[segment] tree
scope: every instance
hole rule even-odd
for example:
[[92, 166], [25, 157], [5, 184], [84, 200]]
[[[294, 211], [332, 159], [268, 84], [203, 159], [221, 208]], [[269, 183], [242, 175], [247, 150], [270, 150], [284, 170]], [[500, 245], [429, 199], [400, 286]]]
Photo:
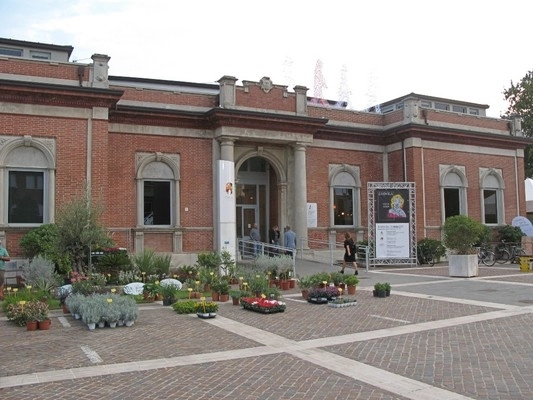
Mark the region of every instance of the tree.
[[58, 246], [61, 252], [69, 253], [73, 271], [82, 273], [86, 273], [87, 267], [85, 260], [88, 259], [91, 248], [104, 247], [108, 247], [112, 245], [112, 240], [108, 237], [104, 227], [99, 223], [99, 219], [102, 213], [101, 209], [91, 202], [88, 189], [82, 198], [76, 198], [66, 204], [58, 214], [56, 222], [58, 226]]
[[62, 275], [70, 273], [71, 267], [70, 261], [68, 254], [60, 253], [58, 245], [58, 236], [59, 238], [58, 227], [56, 224], [44, 224], [32, 230], [20, 239], [20, 245], [23, 250], [25, 256], [31, 259], [38, 256], [41, 256], [51, 261], [55, 264], [56, 272]]
[[[510, 119], [514, 116], [518, 116], [522, 118], [522, 130], [527, 137], [533, 137], [533, 71], [528, 71], [526, 75], [516, 84], [511, 81], [511, 87], [503, 91], [504, 99], [510, 103], [507, 112], [501, 117]], [[525, 152], [525, 173], [526, 177], [533, 177], [533, 145], [527, 145]]]

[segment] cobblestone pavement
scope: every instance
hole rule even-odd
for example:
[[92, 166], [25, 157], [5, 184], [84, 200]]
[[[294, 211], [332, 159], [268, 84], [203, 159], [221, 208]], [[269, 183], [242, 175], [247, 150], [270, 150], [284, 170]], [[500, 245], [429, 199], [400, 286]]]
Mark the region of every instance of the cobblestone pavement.
[[[0, 396], [1, 400], [58, 398], [65, 399], [212, 399], [418, 399], [533, 399], [533, 274], [521, 273], [517, 265], [481, 266], [478, 278], [449, 278], [447, 265], [375, 268], [367, 272], [361, 269], [356, 306], [337, 309], [305, 302], [297, 289], [282, 293], [288, 307], [284, 313], [265, 315], [244, 310], [230, 302], [220, 304], [217, 318], [204, 320], [191, 315], [179, 315], [158, 303], [140, 306], [140, 317], [133, 327], [103, 328], [90, 331], [79, 321], [58, 311], [53, 312], [51, 330], [29, 332], [0, 317]], [[392, 283], [392, 296], [383, 299], [372, 297], [371, 289], [377, 281]], [[301, 261], [297, 268], [302, 275], [329, 268]]]

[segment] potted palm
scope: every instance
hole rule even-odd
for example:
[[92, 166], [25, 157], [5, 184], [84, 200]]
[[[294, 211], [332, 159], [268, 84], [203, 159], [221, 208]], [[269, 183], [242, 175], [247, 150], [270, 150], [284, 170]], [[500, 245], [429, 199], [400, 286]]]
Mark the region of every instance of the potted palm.
[[479, 222], [465, 215], [456, 215], [446, 219], [443, 229], [444, 233], [443, 243], [447, 248], [449, 252], [448, 258], [449, 266], [449, 275], [452, 277], [473, 277], [478, 275], [478, 264], [477, 251], [474, 246], [481, 241], [486, 234], [486, 227]]

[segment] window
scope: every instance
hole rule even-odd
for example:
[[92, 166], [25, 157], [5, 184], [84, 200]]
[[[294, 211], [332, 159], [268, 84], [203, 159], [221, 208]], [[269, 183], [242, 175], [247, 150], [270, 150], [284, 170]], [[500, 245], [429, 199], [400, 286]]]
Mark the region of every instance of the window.
[[467, 107], [455, 105], [452, 106], [452, 111], [462, 113], [467, 113]]
[[0, 186], [3, 200], [0, 204], [0, 225], [5, 226], [31, 225], [35, 226], [52, 221], [54, 217], [55, 191], [55, 140], [43, 138], [37, 139], [28, 135], [23, 137], [0, 136], [0, 159], [2, 163], [1, 168], [4, 172], [0, 176]]
[[479, 115], [479, 109], [473, 108], [469, 108], [469, 114], [472, 115]]
[[444, 188], [444, 197], [445, 219], [446, 219], [452, 216], [460, 215], [460, 196], [458, 188]]
[[496, 190], [483, 190], [484, 214], [484, 222], [487, 224], [497, 224], [498, 222], [497, 194]]
[[343, 227], [356, 227], [360, 225], [360, 216], [361, 212], [360, 207], [360, 186], [359, 167], [344, 165], [330, 165], [329, 168], [331, 201], [331, 212], [330, 216], [332, 225]]
[[354, 226], [354, 208], [353, 189], [349, 188], [334, 188], [334, 202], [333, 206], [334, 210], [334, 225], [345, 225]]
[[44, 176], [44, 172], [20, 171], [9, 171], [8, 219], [9, 224], [26, 223], [39, 224], [43, 223], [44, 197], [44, 190], [43, 186]]
[[144, 181], [144, 225], [171, 225], [171, 201], [170, 203], [171, 195], [170, 190], [171, 184], [167, 181]]
[[51, 58], [51, 54], [50, 52], [46, 52], [38, 51], [31, 50], [30, 53], [31, 58], [35, 59], [46, 60], [50, 60]]
[[13, 56], [21, 57], [23, 53], [22, 49], [0, 47], [0, 55]]
[[498, 225], [504, 224], [504, 213], [503, 194], [504, 184], [501, 170], [497, 170], [492, 168], [480, 168], [480, 178], [482, 210], [483, 223], [487, 224]]
[[461, 166], [440, 165], [441, 183], [442, 220], [442, 224], [449, 217], [457, 215], [467, 215], [466, 204], [466, 189], [468, 185], [466, 177], [465, 168]]
[[435, 102], [434, 105], [435, 105], [435, 109], [439, 110], [443, 110], [448, 111], [449, 109], [449, 105], [444, 103]]
[[179, 219], [179, 197], [178, 193], [179, 189], [179, 155], [175, 154], [149, 153], [137, 153], [137, 193], [139, 194], [137, 200], [137, 219], [139, 225], [145, 226], [172, 227]]

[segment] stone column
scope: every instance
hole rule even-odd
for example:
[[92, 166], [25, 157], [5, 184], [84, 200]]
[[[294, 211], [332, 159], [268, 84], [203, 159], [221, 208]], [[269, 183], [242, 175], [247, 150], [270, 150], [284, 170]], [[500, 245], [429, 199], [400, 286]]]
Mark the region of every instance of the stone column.
[[[303, 245], [304, 249], [308, 248], [307, 235], [308, 237], [307, 226], [307, 197], [306, 174], [306, 147], [302, 144], [298, 143], [293, 146], [294, 152], [294, 203], [295, 209], [293, 214], [294, 218], [294, 230], [297, 236], [298, 244], [298, 248]], [[303, 242], [302, 239], [306, 239]]]
[[221, 160], [230, 161], [234, 161], [234, 140], [232, 139], [222, 139], [220, 143], [220, 158]]

